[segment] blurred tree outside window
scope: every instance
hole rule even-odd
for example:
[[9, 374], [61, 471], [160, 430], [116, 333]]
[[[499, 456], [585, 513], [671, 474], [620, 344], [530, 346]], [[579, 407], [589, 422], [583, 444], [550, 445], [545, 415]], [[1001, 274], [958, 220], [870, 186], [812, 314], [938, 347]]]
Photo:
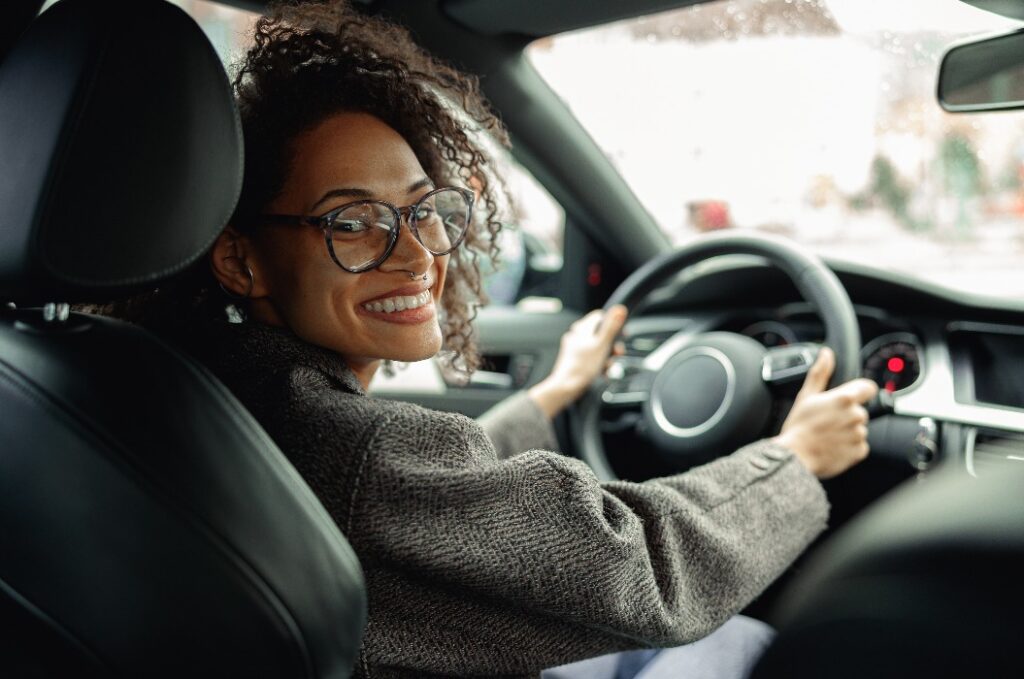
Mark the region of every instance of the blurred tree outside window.
[[1024, 24], [951, 0], [719, 0], [538, 40], [527, 49], [529, 60], [578, 117], [674, 243], [682, 243], [713, 229], [758, 229], [790, 236], [821, 254], [918, 276], [979, 292], [1024, 299], [1024, 113], [948, 114], [940, 109], [935, 93], [939, 62], [947, 47], [970, 36], [1013, 31]]

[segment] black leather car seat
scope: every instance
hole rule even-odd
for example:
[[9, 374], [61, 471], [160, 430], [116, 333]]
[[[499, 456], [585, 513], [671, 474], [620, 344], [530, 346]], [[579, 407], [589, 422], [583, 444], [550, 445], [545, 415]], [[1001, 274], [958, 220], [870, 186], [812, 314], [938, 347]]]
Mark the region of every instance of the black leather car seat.
[[753, 674], [753, 679], [881, 679], [977, 677], [1024, 677], [1024, 474], [1007, 467], [985, 478], [973, 479], [953, 460], [947, 468], [891, 494], [846, 527], [822, 548], [782, 599], [778, 635]]
[[319, 502], [252, 417], [201, 366], [141, 329], [115, 320], [68, 312], [68, 302], [107, 300], [155, 285], [199, 258], [229, 217], [240, 189], [242, 165], [239, 121], [225, 73], [204, 34], [184, 12], [163, 0], [63, 0], [38, 17], [0, 67], [0, 299], [18, 304], [0, 310], [0, 677], [349, 677], [367, 614], [363, 578], [355, 555]]

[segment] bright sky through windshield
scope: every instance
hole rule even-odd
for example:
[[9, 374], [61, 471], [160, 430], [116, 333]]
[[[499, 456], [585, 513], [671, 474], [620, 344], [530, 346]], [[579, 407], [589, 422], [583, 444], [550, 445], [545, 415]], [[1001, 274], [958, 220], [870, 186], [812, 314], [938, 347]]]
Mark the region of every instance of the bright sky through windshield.
[[789, 235], [823, 254], [904, 271], [956, 287], [1024, 298], [1024, 113], [946, 115], [937, 105], [935, 87], [939, 61], [947, 46], [968, 36], [1011, 30], [1020, 24], [953, 0], [732, 0], [715, 2], [538, 41], [527, 50], [531, 61], [587, 128], [669, 236], [676, 243], [718, 228], [754, 228]]
[[827, 3], [828, 9], [844, 33], [857, 33], [890, 31], [896, 33], [929, 32], [940, 32], [954, 34], [981, 33], [1015, 28], [1020, 22], [1001, 17], [956, 0], [951, 1], [945, 0], [831, 0]]

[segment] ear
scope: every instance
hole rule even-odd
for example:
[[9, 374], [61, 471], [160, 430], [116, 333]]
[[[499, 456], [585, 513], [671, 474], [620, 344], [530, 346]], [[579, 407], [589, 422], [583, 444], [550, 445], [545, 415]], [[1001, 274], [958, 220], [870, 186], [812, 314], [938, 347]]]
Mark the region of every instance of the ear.
[[214, 276], [225, 289], [235, 294], [253, 299], [266, 296], [267, 292], [254, 264], [252, 241], [229, 224], [215, 240], [209, 255], [210, 266]]

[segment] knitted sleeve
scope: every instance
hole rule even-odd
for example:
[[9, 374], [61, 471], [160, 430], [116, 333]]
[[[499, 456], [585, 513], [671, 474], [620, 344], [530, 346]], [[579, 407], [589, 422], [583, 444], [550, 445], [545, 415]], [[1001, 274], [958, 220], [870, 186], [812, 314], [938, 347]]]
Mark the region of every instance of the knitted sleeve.
[[[724, 458], [679, 475], [643, 482], [600, 483], [584, 462], [537, 449], [499, 461], [483, 431], [474, 421], [448, 414], [431, 419], [410, 409], [398, 409], [375, 431], [356, 522], [374, 560], [416, 574], [427, 586], [462, 592], [461, 596], [535, 614], [547, 624], [501, 631], [507, 657], [538, 668], [631, 646], [666, 646], [690, 642], [708, 634], [761, 593], [825, 527], [829, 508], [821, 485], [788, 450], [766, 441], [754, 443]], [[467, 634], [487, 635], [483, 625], [467, 625]]]
[[506, 458], [533, 449], [558, 451], [557, 442], [552, 423], [525, 391], [521, 391], [499, 403], [480, 416], [477, 421], [492, 441], [499, 458]]

